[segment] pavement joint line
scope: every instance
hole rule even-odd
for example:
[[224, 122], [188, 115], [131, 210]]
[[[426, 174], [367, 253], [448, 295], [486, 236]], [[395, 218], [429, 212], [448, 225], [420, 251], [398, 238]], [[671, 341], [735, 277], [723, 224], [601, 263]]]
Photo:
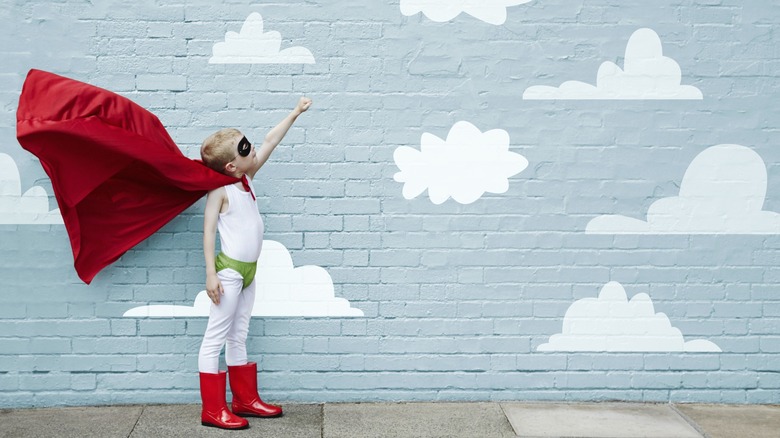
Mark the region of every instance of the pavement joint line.
[[700, 434], [704, 438], [711, 438], [695, 421], [683, 412], [677, 408], [676, 404], [669, 403], [669, 405], [672, 409], [677, 414]]
[[126, 438], [130, 438], [132, 435], [139, 421], [145, 410], [146, 406], [147, 405], [142, 405], [141, 408], [140, 412], [136, 420], [128, 434]]
[[321, 403], [320, 406], [321, 417], [320, 424], [320, 438], [324, 438], [325, 418], [325, 411], [324, 406], [325, 408], [325, 403]]
[[515, 435], [515, 436], [519, 436], [508, 416], [505, 410], [502, 402], [497, 402], [498, 405], [506, 421], [509, 425]]

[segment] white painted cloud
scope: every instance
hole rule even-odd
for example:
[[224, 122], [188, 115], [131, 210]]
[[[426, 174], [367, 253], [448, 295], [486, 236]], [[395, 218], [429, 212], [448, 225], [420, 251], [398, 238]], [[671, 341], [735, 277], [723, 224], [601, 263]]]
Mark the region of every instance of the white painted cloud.
[[597, 74], [596, 86], [578, 81], [566, 81], [560, 87], [542, 86], [532, 86], [525, 90], [522, 99], [531, 100], [558, 99], [580, 100], [591, 99], [599, 100], [606, 99], [622, 99], [645, 100], [659, 99], [668, 100], [679, 99], [698, 100], [703, 98], [701, 91], [693, 86], [681, 85], [681, 69], [677, 62], [670, 58], [663, 56], [660, 37], [652, 30], [645, 27], [634, 32], [630, 38], [625, 53], [624, 70], [611, 62], [602, 63]]
[[64, 224], [59, 208], [49, 211], [49, 199], [45, 189], [39, 186], [34, 186], [22, 194], [21, 189], [21, 178], [15, 162], [9, 155], [0, 153], [0, 224]]
[[[330, 276], [324, 268], [308, 265], [295, 268], [288, 250], [278, 241], [264, 240], [256, 275], [256, 297], [251, 316], [266, 317], [357, 317], [365, 315], [360, 309], [352, 308], [348, 300], [335, 297], [333, 284]], [[154, 305], [135, 307], [125, 312], [123, 316], [128, 317], [208, 317], [211, 302], [204, 289], [196, 297], [193, 306], [161, 305]]]
[[228, 31], [225, 37], [225, 41], [216, 43], [213, 47], [213, 56], [209, 59], [209, 63], [226, 64], [312, 64], [316, 61], [311, 52], [303, 47], [293, 47], [281, 50], [281, 34], [275, 31], [263, 32], [263, 18], [258, 12], [253, 12], [248, 16], [239, 33]]
[[421, 12], [432, 21], [439, 22], [445, 22], [453, 19], [462, 13], [468, 14], [484, 22], [495, 25], [504, 24], [507, 18], [507, 7], [514, 6], [530, 2], [532, 0], [400, 0], [400, 8], [403, 15], [410, 16]]
[[421, 138], [421, 151], [405, 146], [397, 148], [394, 153], [394, 161], [401, 171], [394, 175], [395, 181], [404, 183], [403, 196], [407, 199], [415, 198], [427, 189], [431, 201], [437, 205], [443, 203], [450, 197], [462, 204], [469, 204], [474, 202], [486, 192], [495, 193], [505, 193], [508, 189], [508, 178], [524, 170], [528, 165], [528, 161], [522, 155], [508, 151], [510, 139], [506, 131], [499, 129], [491, 130], [483, 133], [474, 125], [464, 120], [453, 125], [445, 141], [429, 133], [424, 133]]
[[767, 189], [767, 172], [764, 162], [758, 154], [744, 146], [732, 144], [721, 144], [707, 149], [696, 156], [686, 171], [681, 184], [679, 196], [660, 199], [652, 204], [648, 210], [647, 221], [640, 220], [620, 215], [606, 215], [591, 219], [586, 228], [586, 233], [599, 234], [780, 234], [780, 214], [762, 210]]
[[637, 294], [629, 301], [621, 284], [613, 281], [606, 284], [602, 289], [597, 298], [587, 298], [578, 300], [571, 305], [564, 316], [562, 333], [551, 335], [549, 342], [539, 346], [536, 351], [587, 351], [610, 352], [721, 352], [720, 348], [712, 342], [705, 340], [685, 341], [679, 329], [672, 327], [668, 317], [662, 313], [655, 313], [651, 298], [645, 293]]

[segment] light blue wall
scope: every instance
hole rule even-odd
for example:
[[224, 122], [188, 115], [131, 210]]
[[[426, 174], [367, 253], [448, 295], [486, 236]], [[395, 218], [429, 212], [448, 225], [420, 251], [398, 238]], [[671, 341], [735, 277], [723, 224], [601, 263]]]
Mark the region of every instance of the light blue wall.
[[[319, 265], [331, 274], [336, 294], [364, 312], [365, 318], [253, 318], [248, 341], [250, 358], [259, 362], [265, 399], [284, 401], [465, 400], [620, 400], [780, 403], [780, 233], [743, 235], [586, 235], [588, 221], [606, 213], [644, 219], [652, 202], [678, 194], [683, 175], [696, 154], [724, 142], [745, 145], [761, 156], [769, 174], [764, 210], [780, 212], [780, 80], [780, 7], [776, 1], [696, 1], [540, 0], [508, 8], [506, 24], [493, 25], [463, 14], [446, 23], [400, 13], [399, 0], [287, 2], [209, 1], [0, 1], [0, 152], [11, 156], [20, 170], [22, 191], [38, 184], [53, 198], [51, 184], [36, 159], [15, 140], [15, 112], [21, 85], [29, 68], [47, 70], [116, 91], [157, 114], [186, 154], [195, 157], [202, 138], [222, 126], [236, 126], [259, 139], [306, 94], [315, 105], [301, 117], [255, 180], [268, 238], [285, 244], [296, 266]], [[197, 354], [206, 319], [138, 319], [121, 317], [130, 308], [146, 304], [191, 304], [204, 282], [201, 230], [202, 200], [85, 285], [75, 276], [67, 233], [62, 225], [0, 224], [0, 407], [198, 402]], [[474, 202], [433, 204], [426, 194], [405, 200], [393, 154], [401, 145], [419, 149], [423, 132], [445, 138], [452, 125], [463, 119], [483, 130], [503, 129], [511, 136], [510, 150], [527, 158], [529, 167], [510, 178], [506, 193], [487, 193]], [[537, 352], [561, 328], [565, 312], [577, 300], [595, 297], [609, 280], [622, 284], [629, 298], [644, 292], [687, 340], [706, 339], [720, 347], [720, 353], [630, 352]], [[657, 32], [666, 55], [681, 65], [682, 83], [701, 89], [703, 100], [522, 100], [524, 90], [533, 85], [557, 86], [570, 79], [594, 84], [599, 65], [606, 60], [622, 65], [628, 38], [641, 27]], [[305, 46], [316, 56], [315, 65], [209, 65], [212, 48], [230, 30], [237, 31], [251, 11], [262, 13], [266, 29], [281, 32], [284, 47]]]

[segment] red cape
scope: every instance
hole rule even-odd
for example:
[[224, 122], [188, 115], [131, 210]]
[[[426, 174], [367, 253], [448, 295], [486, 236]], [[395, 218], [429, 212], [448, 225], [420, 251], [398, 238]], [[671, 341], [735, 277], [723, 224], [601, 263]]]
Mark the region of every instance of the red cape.
[[17, 138], [22, 147], [37, 156], [49, 177], [71, 242], [75, 268], [80, 278], [88, 285], [101, 269], [115, 261], [131, 248], [154, 233], [212, 189], [239, 181], [210, 169], [198, 161], [185, 157], [156, 117], [130, 100], [106, 90], [40, 70], [30, 70], [24, 84], [17, 112]]

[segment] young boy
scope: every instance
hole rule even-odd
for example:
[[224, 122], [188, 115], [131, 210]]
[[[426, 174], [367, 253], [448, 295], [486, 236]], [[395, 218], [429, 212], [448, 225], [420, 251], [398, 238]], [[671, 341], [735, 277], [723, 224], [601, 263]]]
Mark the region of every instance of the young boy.
[[[264, 227], [257, 205], [251, 182], [255, 174], [266, 161], [300, 114], [306, 111], [312, 103], [310, 99], [302, 97], [293, 111], [267, 134], [262, 145], [257, 150], [238, 129], [223, 129], [206, 138], [201, 148], [201, 158], [206, 165], [221, 173], [241, 179], [240, 183], [227, 185], [208, 192], [205, 210], [203, 243], [206, 268], [206, 290], [212, 301], [208, 323], [200, 349], [198, 362], [202, 402], [202, 425], [226, 429], [242, 429], [249, 426], [243, 416], [276, 417], [283, 415], [280, 407], [264, 403], [259, 397], [257, 389], [257, 364], [247, 362], [246, 341], [255, 295], [255, 270], [262, 246]], [[233, 397], [231, 411], [227, 409], [225, 397], [227, 373]], [[228, 373], [218, 369], [220, 351], [226, 343], [225, 356], [228, 367]], [[219, 230], [221, 251], [215, 258], [215, 235]]]

